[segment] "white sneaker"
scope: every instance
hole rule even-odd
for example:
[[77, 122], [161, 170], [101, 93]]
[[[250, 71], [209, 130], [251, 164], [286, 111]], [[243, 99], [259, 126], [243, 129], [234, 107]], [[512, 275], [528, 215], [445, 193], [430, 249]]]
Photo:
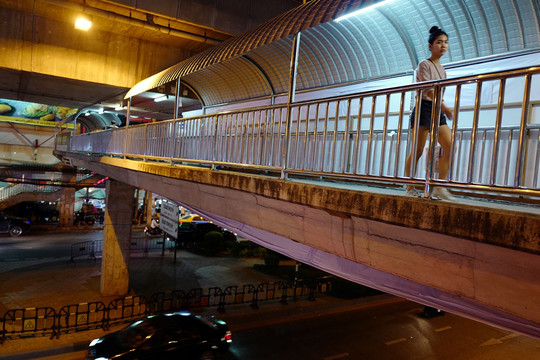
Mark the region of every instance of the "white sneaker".
[[407, 187], [406, 195], [411, 197], [415, 197], [419, 198], [423, 196], [413, 187], [409, 187], [408, 189]]
[[454, 201], [456, 200], [454, 196], [448, 191], [448, 189], [440, 187], [435, 187], [431, 193], [431, 197], [435, 199], [440, 199], [445, 200]]

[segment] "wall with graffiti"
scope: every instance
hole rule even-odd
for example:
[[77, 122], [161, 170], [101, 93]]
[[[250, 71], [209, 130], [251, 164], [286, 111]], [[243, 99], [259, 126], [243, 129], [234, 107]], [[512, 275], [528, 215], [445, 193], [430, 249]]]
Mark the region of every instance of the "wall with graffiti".
[[65, 107], [57, 106], [13, 100], [3, 99], [0, 98], [0, 121], [5, 121], [23, 123], [46, 126], [56, 126], [68, 117], [77, 113], [78, 109], [74, 109]]

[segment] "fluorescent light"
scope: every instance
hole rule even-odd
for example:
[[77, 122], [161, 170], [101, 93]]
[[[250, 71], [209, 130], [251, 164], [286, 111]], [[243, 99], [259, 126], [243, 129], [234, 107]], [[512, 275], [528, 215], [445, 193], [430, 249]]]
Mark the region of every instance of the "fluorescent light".
[[163, 101], [168, 100], [168, 95], [162, 95], [160, 96], [159, 96], [155, 98], [154, 97], [154, 102], [159, 102]]
[[86, 31], [88, 31], [92, 24], [92, 22], [85, 18], [81, 17], [79, 19], [78, 17], [75, 23], [75, 29]]
[[367, 11], [372, 10], [382, 5], [386, 5], [395, 0], [388, 0], [384, 1], [384, 0], [375, 4], [365, 7], [362, 8], [358, 10], [344, 15], [336, 19], [337, 22], [347, 19], [351, 17], [358, 16], [358, 15]]

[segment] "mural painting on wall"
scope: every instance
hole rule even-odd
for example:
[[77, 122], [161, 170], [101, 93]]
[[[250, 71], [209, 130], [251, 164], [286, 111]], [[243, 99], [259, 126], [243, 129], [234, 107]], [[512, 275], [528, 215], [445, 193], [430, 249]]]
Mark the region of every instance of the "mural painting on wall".
[[13, 100], [1, 99], [0, 97], [0, 121], [6, 121], [24, 123], [35, 125], [52, 126], [56, 126], [58, 122], [68, 118], [68, 117], [77, 113], [78, 109], [74, 109], [65, 107], [57, 106]]

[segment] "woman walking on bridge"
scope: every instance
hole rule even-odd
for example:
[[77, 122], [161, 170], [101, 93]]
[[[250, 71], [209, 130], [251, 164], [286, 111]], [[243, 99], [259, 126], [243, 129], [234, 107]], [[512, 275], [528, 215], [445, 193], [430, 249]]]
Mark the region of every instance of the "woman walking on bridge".
[[[442, 79], [446, 79], [446, 72], [444, 68], [440, 63], [440, 59], [449, 49], [448, 36], [443, 30], [434, 25], [430, 30], [429, 43], [429, 48], [431, 52], [431, 57], [420, 62], [416, 71], [416, 81], [419, 82]], [[439, 179], [446, 179], [448, 172], [451, 153], [452, 136], [451, 131], [445, 119], [453, 119], [453, 110], [446, 106], [443, 100], [441, 104], [441, 115], [439, 121], [438, 141], [442, 148], [443, 152], [439, 162]], [[420, 111], [415, 165], [421, 156], [431, 127], [432, 113], [433, 89], [422, 92]], [[435, 187], [431, 196], [449, 200], [454, 199], [447, 189], [439, 187]], [[406, 160], [405, 169], [405, 175], [409, 178], [411, 170], [412, 151]], [[418, 197], [421, 196], [415, 188], [409, 185], [407, 188], [407, 195]], [[416, 107], [411, 114], [411, 129], [414, 125]]]

